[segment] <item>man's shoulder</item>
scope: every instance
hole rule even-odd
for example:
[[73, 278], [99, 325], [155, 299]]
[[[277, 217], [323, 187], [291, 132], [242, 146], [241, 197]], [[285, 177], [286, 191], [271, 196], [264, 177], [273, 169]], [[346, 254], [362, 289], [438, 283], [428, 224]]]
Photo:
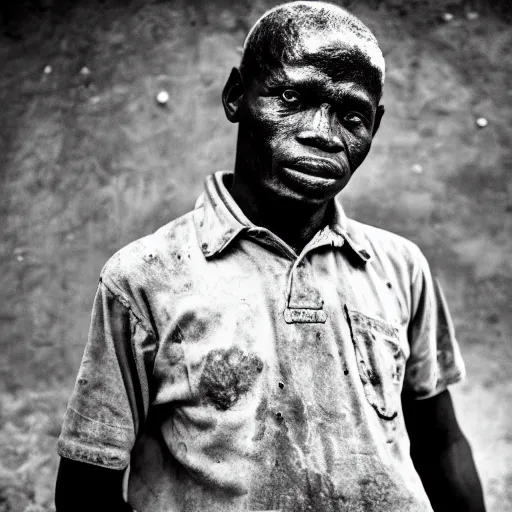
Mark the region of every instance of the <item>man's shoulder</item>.
[[101, 279], [106, 282], [117, 283], [129, 282], [136, 284], [146, 280], [154, 274], [160, 273], [163, 267], [169, 268], [174, 260], [181, 259], [180, 252], [185, 251], [197, 244], [194, 225], [194, 211], [190, 211], [159, 228], [155, 232], [133, 241], [121, 248], [107, 261], [101, 272]]
[[412, 267], [423, 264], [425, 259], [422, 252], [416, 243], [403, 236], [388, 230], [351, 219], [347, 219], [347, 229], [350, 235], [354, 237], [361, 245], [366, 246], [371, 250], [373, 258], [382, 261], [383, 259], [388, 260], [397, 265], [405, 265]]

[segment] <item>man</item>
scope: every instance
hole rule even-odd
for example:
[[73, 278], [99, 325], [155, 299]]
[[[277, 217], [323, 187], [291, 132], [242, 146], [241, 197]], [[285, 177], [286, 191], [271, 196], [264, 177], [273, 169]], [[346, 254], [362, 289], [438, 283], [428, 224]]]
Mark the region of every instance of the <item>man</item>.
[[367, 155], [385, 109], [380, 105], [384, 76], [384, 60], [373, 34], [358, 20], [340, 8], [326, 3], [297, 2], [280, 6], [260, 18], [247, 37], [240, 69], [233, 69], [222, 95], [227, 119], [240, 124], [234, 173], [217, 173], [209, 177], [195, 210], [119, 251], [103, 269], [95, 301], [88, 344], [59, 440], [60, 466], [56, 494], [57, 512], [69, 510], [206, 511], [399, 511], [484, 511], [481, 488], [467, 441], [458, 427], [447, 386], [463, 378], [464, 369], [447, 307], [423, 255], [414, 244], [396, 235], [349, 220], [335, 199]]

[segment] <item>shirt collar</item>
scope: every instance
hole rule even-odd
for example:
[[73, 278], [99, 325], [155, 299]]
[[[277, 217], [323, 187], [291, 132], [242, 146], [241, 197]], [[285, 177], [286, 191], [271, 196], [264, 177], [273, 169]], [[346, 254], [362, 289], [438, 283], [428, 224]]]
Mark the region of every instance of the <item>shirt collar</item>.
[[[206, 258], [211, 258], [224, 251], [240, 233], [249, 231], [253, 232], [256, 227], [244, 214], [232, 197], [228, 190], [233, 177], [232, 173], [225, 171], [220, 171], [206, 177], [203, 194], [196, 200], [195, 209], [203, 208], [203, 215], [196, 215], [196, 228], [201, 249]], [[333, 216], [329, 225], [321, 231], [330, 236], [325, 236], [326, 244], [341, 247], [346, 243], [362, 263], [369, 262], [371, 255], [366, 243], [359, 238], [349, 226], [348, 220], [339, 201], [334, 200]], [[320, 241], [323, 237], [316, 236]], [[323, 245], [321, 242], [314, 245]]]
[[333, 202], [334, 206], [333, 211], [333, 216], [329, 226], [332, 231], [342, 237], [347, 244], [349, 245], [353, 252], [364, 264], [372, 259], [372, 253], [368, 243], [351, 225], [339, 201], [336, 198]]
[[221, 252], [243, 231], [253, 226], [243, 213], [232, 197], [227, 188], [232, 180], [233, 174], [225, 171], [220, 171], [206, 177], [204, 191], [196, 201], [195, 209], [203, 208], [202, 218], [196, 216], [196, 230], [198, 234], [201, 249], [206, 258], [210, 258]]

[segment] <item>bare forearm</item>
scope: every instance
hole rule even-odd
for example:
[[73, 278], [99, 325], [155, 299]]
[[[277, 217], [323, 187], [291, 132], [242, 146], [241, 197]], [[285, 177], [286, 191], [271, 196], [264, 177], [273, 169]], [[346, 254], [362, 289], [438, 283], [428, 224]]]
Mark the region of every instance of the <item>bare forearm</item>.
[[485, 508], [481, 484], [473, 459], [470, 447], [466, 437], [462, 436], [448, 445], [439, 449], [432, 448], [413, 453], [413, 460], [435, 512], [485, 512]]
[[426, 400], [413, 400], [404, 396], [402, 403], [404, 416], [411, 443], [411, 456], [435, 512], [484, 512], [485, 508], [480, 480], [474, 462], [470, 446], [458, 424], [449, 391], [445, 390], [439, 394]]
[[55, 498], [56, 512], [133, 512], [131, 507], [123, 500], [122, 489], [123, 471], [112, 470], [78, 462], [63, 458], [60, 464], [57, 479]]

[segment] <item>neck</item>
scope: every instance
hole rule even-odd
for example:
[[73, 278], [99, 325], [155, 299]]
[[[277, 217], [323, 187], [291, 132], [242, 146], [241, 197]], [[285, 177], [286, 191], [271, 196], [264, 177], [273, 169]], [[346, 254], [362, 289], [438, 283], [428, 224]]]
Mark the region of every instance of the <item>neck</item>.
[[245, 173], [237, 171], [236, 164], [233, 182], [230, 193], [247, 218], [256, 225], [267, 229], [276, 235], [299, 253], [312, 238], [318, 230], [326, 225], [326, 214], [329, 203], [305, 206], [303, 202], [289, 200], [264, 191], [255, 184], [246, 179]]

